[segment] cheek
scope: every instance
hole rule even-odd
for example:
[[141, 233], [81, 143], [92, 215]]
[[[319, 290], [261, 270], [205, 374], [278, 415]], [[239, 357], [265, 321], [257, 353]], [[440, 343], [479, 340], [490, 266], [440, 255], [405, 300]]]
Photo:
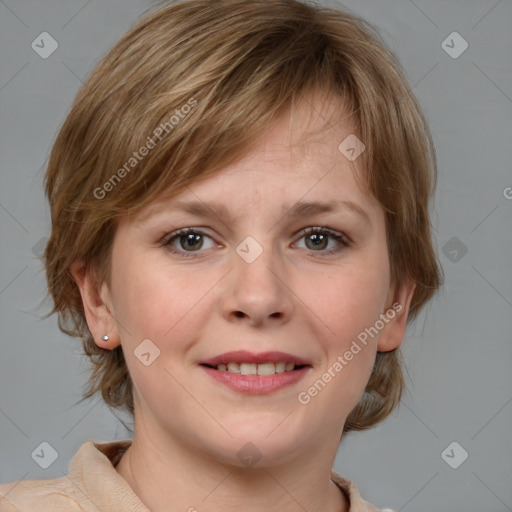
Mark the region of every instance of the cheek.
[[377, 265], [369, 261], [363, 262], [361, 259], [361, 264], [355, 265], [348, 265], [344, 268], [337, 268], [324, 275], [303, 281], [301, 295], [309, 307], [322, 321], [331, 335], [340, 342], [340, 348], [344, 347], [346, 343], [356, 338], [359, 333], [375, 323], [383, 309], [388, 289], [387, 274], [381, 265]]
[[[153, 397], [165, 397], [176, 385], [176, 393], [180, 390], [172, 376], [181, 382], [184, 369], [175, 362], [183, 360], [182, 356], [195, 341], [197, 336], [197, 326], [196, 321], [202, 298], [211, 286], [207, 279], [203, 284], [192, 283], [184, 277], [185, 273], [171, 273], [157, 264], [146, 263], [138, 266], [136, 260], [131, 260], [129, 265], [118, 264], [117, 275], [113, 276], [117, 281], [114, 286], [116, 290], [116, 317], [121, 335], [123, 351], [131, 378], [138, 395], [144, 397], [144, 401], [151, 401]], [[140, 357], [149, 351], [150, 364], [146, 366]], [[156, 410], [163, 405], [157, 400], [151, 407]]]
[[348, 266], [344, 269], [338, 269], [321, 279], [322, 286], [316, 286], [314, 295], [309, 291], [308, 303], [327, 329], [322, 328], [317, 334], [326, 357], [318, 388], [324, 386], [329, 389], [318, 403], [349, 411], [355, 406], [363, 392], [372, 370], [377, 348], [378, 335], [374, 335], [370, 328], [374, 326], [383, 310], [388, 288], [386, 267], [371, 259], [361, 260], [361, 264]]
[[369, 336], [366, 330], [374, 325], [379, 316], [381, 302], [374, 288], [356, 286], [352, 288], [347, 286], [344, 292], [332, 291], [332, 301], [325, 300], [319, 312], [324, 323], [329, 326], [329, 331], [322, 329], [326, 334], [318, 339], [325, 357], [316, 375], [303, 389], [304, 394], [299, 397], [301, 404], [311, 402], [311, 412], [315, 411], [320, 416], [329, 410], [338, 423], [345, 421], [348, 414], [358, 403], [364, 391], [373, 369], [377, 348], [378, 336]]
[[[116, 291], [115, 303], [116, 318], [121, 325], [121, 335], [123, 344], [133, 348], [144, 339], [149, 338], [162, 350], [176, 350], [185, 348], [184, 344], [194, 339], [193, 331], [206, 301], [205, 297], [218, 280], [217, 276], [205, 275], [200, 279], [192, 279], [189, 272], [163, 265], [161, 260], [151, 262], [148, 258], [139, 260], [135, 257], [118, 262], [117, 272], [113, 274], [113, 286]], [[193, 330], [187, 336], [189, 329]]]

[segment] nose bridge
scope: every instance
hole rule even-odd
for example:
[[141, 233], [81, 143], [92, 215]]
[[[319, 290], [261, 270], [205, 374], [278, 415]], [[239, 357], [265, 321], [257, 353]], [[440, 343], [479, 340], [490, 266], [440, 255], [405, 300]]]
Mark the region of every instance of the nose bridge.
[[233, 272], [230, 272], [230, 281], [224, 302], [224, 313], [232, 318], [246, 318], [254, 323], [260, 323], [270, 318], [276, 318], [285, 319], [289, 317], [292, 306], [288, 289], [283, 284], [283, 277], [279, 275], [282, 268], [278, 254], [273, 249], [270, 235], [265, 237], [259, 236], [260, 242], [253, 236], [246, 237], [236, 248], [233, 254]]

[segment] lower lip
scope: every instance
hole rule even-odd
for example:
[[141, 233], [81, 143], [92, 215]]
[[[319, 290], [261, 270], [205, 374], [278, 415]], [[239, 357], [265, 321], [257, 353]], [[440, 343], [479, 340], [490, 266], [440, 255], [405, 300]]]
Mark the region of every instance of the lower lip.
[[288, 386], [292, 385], [302, 379], [311, 367], [306, 366], [292, 371], [263, 376], [253, 375], [244, 375], [218, 370], [205, 366], [201, 366], [211, 377], [238, 392], [254, 395], [260, 395], [274, 392]]

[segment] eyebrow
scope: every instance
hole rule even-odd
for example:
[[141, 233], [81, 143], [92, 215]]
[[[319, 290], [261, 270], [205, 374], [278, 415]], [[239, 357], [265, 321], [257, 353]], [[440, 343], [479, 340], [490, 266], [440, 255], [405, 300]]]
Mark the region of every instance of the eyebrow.
[[[300, 201], [291, 206], [283, 206], [282, 210], [281, 219], [285, 217], [298, 218], [321, 213], [332, 212], [342, 209], [348, 210], [356, 214], [367, 224], [371, 227], [372, 223], [369, 214], [358, 204], [349, 200], [341, 200], [339, 201], [318, 202]], [[195, 216], [205, 218], [214, 215], [226, 222], [231, 222], [231, 217], [225, 205], [221, 203], [207, 203], [199, 201], [193, 201], [189, 202], [176, 202], [171, 208], [183, 211], [191, 214]]]

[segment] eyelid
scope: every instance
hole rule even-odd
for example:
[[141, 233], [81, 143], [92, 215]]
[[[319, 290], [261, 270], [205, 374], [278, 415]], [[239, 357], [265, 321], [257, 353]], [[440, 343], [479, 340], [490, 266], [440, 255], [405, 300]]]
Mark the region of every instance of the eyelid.
[[164, 244], [168, 242], [173, 238], [182, 235], [190, 233], [200, 234], [209, 237], [213, 239], [208, 233], [206, 233], [205, 228], [191, 226], [189, 227], [182, 228], [171, 231], [167, 231], [161, 239], [160, 243]]
[[329, 238], [333, 239], [337, 242], [337, 246], [328, 250], [320, 251], [309, 250], [309, 255], [315, 258], [326, 258], [337, 255], [353, 245], [351, 239], [342, 232], [337, 231], [325, 226], [310, 226], [298, 232], [294, 237], [298, 237], [297, 242], [308, 235], [317, 233], [326, 234]]
[[305, 234], [309, 234], [319, 232], [325, 232], [333, 237], [338, 237], [344, 241], [348, 245], [352, 244], [352, 240], [343, 232], [338, 231], [326, 226], [310, 226], [299, 231], [295, 236], [301, 235], [302, 238]]
[[[185, 235], [192, 233], [193, 234], [198, 234], [204, 237], [210, 238], [215, 244], [220, 245], [214, 238], [205, 231], [205, 228], [195, 227], [187, 227], [172, 231], [167, 233], [160, 239], [159, 244], [164, 247], [171, 247], [170, 243], [172, 239]], [[205, 251], [188, 251], [189, 255], [190, 254], [201, 252]], [[187, 251], [178, 251], [181, 253], [187, 253]]]

